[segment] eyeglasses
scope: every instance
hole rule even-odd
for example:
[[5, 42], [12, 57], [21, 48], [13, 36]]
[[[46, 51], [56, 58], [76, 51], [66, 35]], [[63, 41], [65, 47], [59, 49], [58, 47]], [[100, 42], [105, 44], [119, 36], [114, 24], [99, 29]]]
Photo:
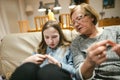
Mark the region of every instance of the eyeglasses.
[[84, 19], [85, 16], [88, 16], [86, 15], [81, 15], [77, 17], [76, 20], [73, 21], [71, 25], [74, 26], [75, 26], [76, 23], [78, 23], [83, 19]]

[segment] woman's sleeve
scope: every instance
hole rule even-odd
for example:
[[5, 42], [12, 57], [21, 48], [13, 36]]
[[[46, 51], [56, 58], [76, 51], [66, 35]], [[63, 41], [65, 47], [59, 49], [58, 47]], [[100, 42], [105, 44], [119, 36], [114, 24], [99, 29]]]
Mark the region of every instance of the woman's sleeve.
[[83, 64], [83, 62], [85, 59], [85, 54], [83, 54], [80, 50], [80, 44], [79, 46], [80, 42], [77, 38], [76, 40], [73, 41], [70, 48], [73, 56], [73, 60], [74, 66], [76, 70], [79, 70], [79, 67], [82, 62]]
[[83, 80], [83, 79], [80, 68], [81, 68], [81, 66], [83, 63], [85, 59], [85, 54], [82, 54], [81, 50], [80, 52], [80, 47], [79, 43], [80, 45], [79, 41], [80, 43], [79, 39], [75, 39], [72, 43], [70, 48], [72, 52], [73, 56], [73, 60], [74, 66], [76, 70], [76, 73], [75, 73], [78, 80]]

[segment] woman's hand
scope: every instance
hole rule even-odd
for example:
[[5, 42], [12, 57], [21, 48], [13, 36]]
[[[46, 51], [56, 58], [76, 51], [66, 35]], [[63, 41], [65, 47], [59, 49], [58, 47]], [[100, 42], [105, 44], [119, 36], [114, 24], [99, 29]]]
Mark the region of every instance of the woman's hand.
[[120, 55], [120, 44], [115, 45], [112, 49], [112, 50], [116, 52], [119, 57]]
[[103, 40], [105, 41], [101, 41], [92, 45], [93, 46], [89, 47], [87, 51], [88, 51], [88, 54], [86, 60], [91, 64], [95, 66], [96, 65], [98, 65], [105, 61], [106, 61], [107, 57], [106, 59], [106, 52], [107, 46], [111, 46], [113, 51], [115, 51], [120, 57], [120, 44], [117, 44], [112, 41], [108, 40]]
[[23, 61], [23, 63], [28, 62], [32, 62], [38, 64], [44, 63], [43, 62], [46, 58], [46, 56], [41, 54], [36, 54], [34, 55], [33, 55], [27, 58]]
[[111, 41], [108, 43], [112, 46], [112, 50], [116, 52], [116, 55], [117, 53], [119, 57], [120, 55], [120, 44], [117, 44]]
[[51, 63], [59, 66], [60, 68], [61, 66], [61, 65], [59, 61], [58, 61], [53, 57], [49, 55], [46, 55], [47, 58], [49, 63]]
[[87, 51], [88, 53], [87, 57], [86, 58], [86, 62], [90, 64], [90, 66], [94, 66], [95, 68], [96, 65], [100, 65], [101, 63], [105, 62], [107, 58], [106, 57], [106, 53], [107, 45], [109, 42], [109, 40], [103, 40], [105, 41], [101, 41], [97, 43], [95, 43], [91, 46], [89, 47]]
[[92, 77], [94, 69], [95, 69], [96, 65], [100, 65], [101, 63], [105, 62], [107, 58], [106, 57], [106, 51], [107, 47], [106, 46], [109, 40], [103, 40], [105, 41], [101, 41], [93, 44], [87, 49], [87, 55], [85, 60], [81, 67], [81, 70], [80, 68], [83, 77], [86, 79], [90, 78], [91, 77]]
[[118, 56], [120, 56], [120, 44], [118, 44], [114, 42], [109, 40], [107, 44], [111, 46], [113, 51], [115, 51]]

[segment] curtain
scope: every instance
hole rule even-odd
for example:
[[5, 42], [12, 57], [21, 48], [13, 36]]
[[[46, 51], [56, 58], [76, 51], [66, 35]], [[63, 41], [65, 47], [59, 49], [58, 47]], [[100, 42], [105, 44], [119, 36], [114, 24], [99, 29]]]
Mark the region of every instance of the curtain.
[[3, 5], [2, 2], [4, 0], [0, 0], [0, 39], [1, 41], [3, 37], [10, 32], [8, 26], [9, 28], [8, 24], [5, 12], [3, 8], [4, 7], [4, 3]]

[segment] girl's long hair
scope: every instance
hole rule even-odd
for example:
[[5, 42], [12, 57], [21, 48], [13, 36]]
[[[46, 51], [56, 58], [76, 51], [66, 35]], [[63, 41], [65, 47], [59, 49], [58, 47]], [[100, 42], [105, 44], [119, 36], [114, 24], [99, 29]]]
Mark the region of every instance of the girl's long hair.
[[67, 46], [70, 45], [71, 42], [67, 40], [63, 33], [61, 28], [58, 22], [56, 21], [49, 20], [49, 21], [45, 23], [42, 29], [42, 40], [39, 45], [37, 51], [39, 54], [46, 54], [47, 45], [45, 41], [43, 32], [50, 27], [52, 27], [57, 30], [60, 36], [60, 39], [58, 44], [57, 47], [61, 45]]

